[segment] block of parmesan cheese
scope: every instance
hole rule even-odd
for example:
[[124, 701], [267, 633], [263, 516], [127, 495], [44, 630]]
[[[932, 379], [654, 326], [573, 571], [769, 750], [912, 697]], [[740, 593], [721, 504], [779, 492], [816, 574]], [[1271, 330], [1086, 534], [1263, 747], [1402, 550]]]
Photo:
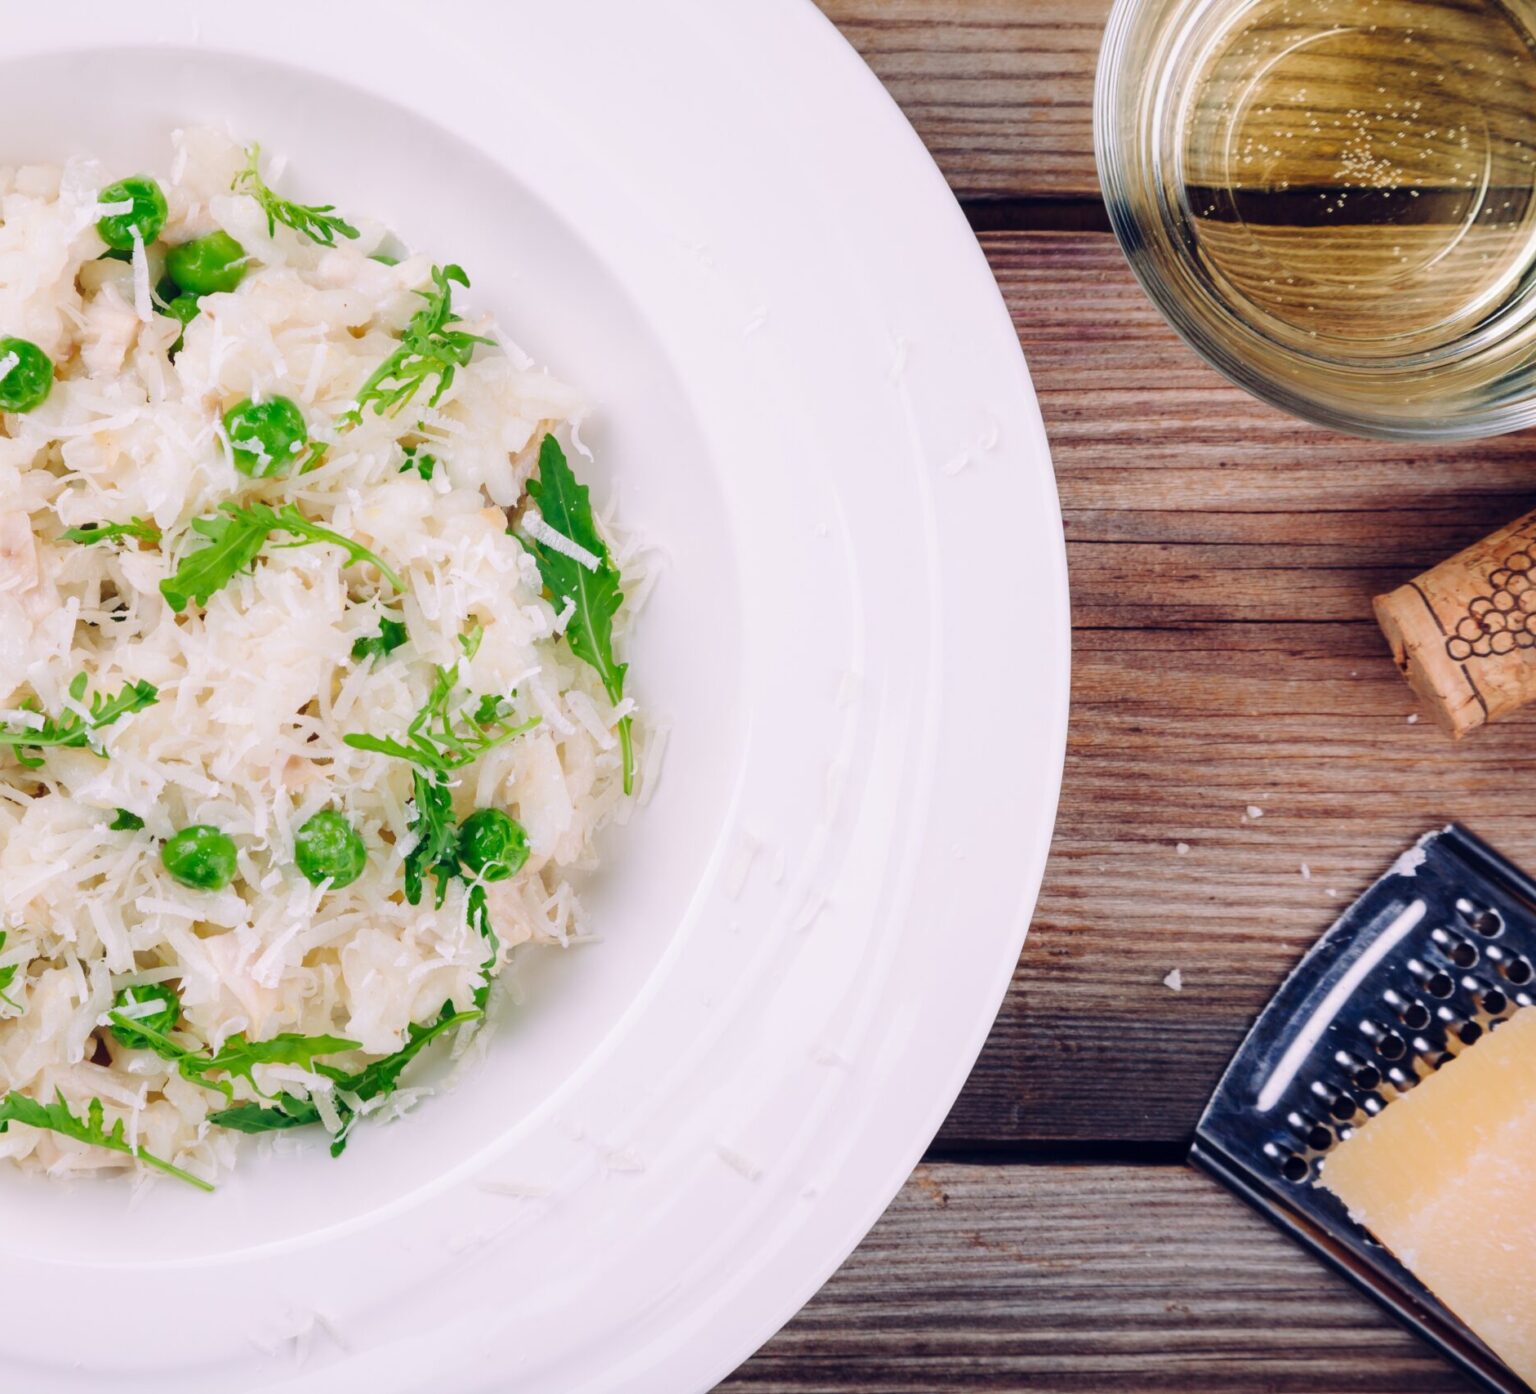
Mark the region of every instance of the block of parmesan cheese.
[[1320, 1183], [1340, 1198], [1352, 1214], [1526, 1382], [1536, 1385], [1536, 1006], [1521, 1011], [1388, 1106], [1328, 1155]]

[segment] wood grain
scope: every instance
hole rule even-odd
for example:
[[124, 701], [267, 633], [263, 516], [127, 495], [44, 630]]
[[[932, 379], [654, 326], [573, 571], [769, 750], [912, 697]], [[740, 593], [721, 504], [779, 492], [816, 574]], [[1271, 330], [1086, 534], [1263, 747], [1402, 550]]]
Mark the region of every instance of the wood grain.
[[[1536, 765], [1536, 720], [1522, 716], [1453, 747], [1417, 710], [1372, 619], [1370, 599], [1523, 513], [1536, 497], [1536, 454], [1524, 438], [1438, 448], [1356, 441], [1293, 421], [1228, 386], [1178, 341], [1141, 295], [1111, 239], [1097, 234], [1013, 234], [983, 238], [1029, 359], [1053, 447], [1067, 528], [1076, 627], [1073, 726], [1055, 846], [1034, 926], [1009, 998], [973, 1077], [940, 1136], [937, 1156], [1054, 1143], [1146, 1143], [1177, 1152], [1248, 1025], [1292, 965], [1341, 908], [1423, 830], [1457, 817], [1521, 860], [1536, 862], [1536, 828], [1512, 786]], [[1176, 995], [1162, 981], [1176, 966], [1186, 987]]]
[[[1526, 863], [1536, 863], [1536, 830], [1516, 789], [1536, 766], [1536, 718], [1521, 717], [1454, 747], [1421, 719], [1370, 616], [1370, 599], [1527, 511], [1536, 500], [1536, 452], [1521, 439], [1424, 449], [1348, 440], [1279, 415], [1227, 385], [1174, 337], [1138, 290], [1104, 227], [1090, 145], [1092, 72], [1109, 0], [818, 0], [886, 82], [944, 169], [983, 238], [1029, 358], [1055, 456], [1067, 529], [1075, 611], [1074, 712], [1060, 822], [1038, 914], [1006, 1004], [974, 1074], [931, 1154], [969, 1162], [923, 1165], [867, 1241], [815, 1301], [722, 1388], [769, 1393], [1143, 1390], [1426, 1394], [1468, 1389], [1446, 1365], [1215, 1185], [1176, 1165], [1203, 1104], [1252, 1017], [1329, 920], [1420, 831], [1456, 816]], [[1184, 991], [1162, 984], [1178, 966]]]
[[889, 88], [960, 197], [970, 199], [1098, 197], [1092, 146], [1093, 73], [1110, 0], [816, 0]]
[[1463, 1394], [1471, 1387], [1415, 1339], [1386, 1322], [1362, 1297], [1204, 1179], [1181, 1168], [923, 1166], [858, 1251], [794, 1322], [720, 1388], [738, 1394], [820, 1394], [824, 1391], [1015, 1391], [1198, 1390], [1202, 1394], [1432, 1394]]

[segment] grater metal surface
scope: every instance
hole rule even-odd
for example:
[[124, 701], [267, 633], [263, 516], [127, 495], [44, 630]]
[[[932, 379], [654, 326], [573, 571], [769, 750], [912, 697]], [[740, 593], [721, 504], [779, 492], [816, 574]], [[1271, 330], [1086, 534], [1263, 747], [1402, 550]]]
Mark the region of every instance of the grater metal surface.
[[1329, 1262], [1493, 1392], [1533, 1394], [1528, 1387], [1357, 1224], [1337, 1199], [1314, 1184], [1329, 1150], [1352, 1129], [1522, 1007], [1536, 1003], [1536, 882], [1462, 827], [1454, 825], [1425, 836], [1341, 916], [1289, 977], [1239, 1049], [1198, 1126], [1190, 1159]]

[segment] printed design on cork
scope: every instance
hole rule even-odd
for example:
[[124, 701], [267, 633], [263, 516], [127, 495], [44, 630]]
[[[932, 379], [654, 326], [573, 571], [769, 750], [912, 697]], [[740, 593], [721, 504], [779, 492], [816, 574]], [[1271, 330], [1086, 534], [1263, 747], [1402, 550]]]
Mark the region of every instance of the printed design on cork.
[[1464, 614], [1457, 620], [1446, 641], [1446, 654], [1456, 662], [1511, 653], [1515, 650], [1536, 648], [1536, 537], [1532, 537], [1533, 527], [1522, 529], [1525, 545], [1507, 553], [1485, 578], [1486, 592], [1471, 599]]

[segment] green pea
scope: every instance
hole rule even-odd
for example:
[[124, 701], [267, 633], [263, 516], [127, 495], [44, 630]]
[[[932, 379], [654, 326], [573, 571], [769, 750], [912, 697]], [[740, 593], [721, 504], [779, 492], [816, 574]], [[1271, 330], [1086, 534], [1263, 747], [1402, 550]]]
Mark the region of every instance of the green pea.
[[295, 838], [295, 860], [300, 871], [313, 885], [329, 881], [333, 889], [350, 885], [363, 873], [367, 859], [367, 850], [363, 839], [341, 813], [324, 809], [310, 817], [297, 831]]
[[[163, 984], [144, 984], [125, 987], [117, 991], [112, 1008], [121, 1013], [140, 1004], [153, 1002], [161, 1004], [156, 1010], [143, 1014], [136, 1011], [126, 1012], [136, 1024], [140, 1024], [162, 1035], [175, 1027], [180, 1015], [180, 1001], [175, 991]], [[110, 1029], [119, 1042], [128, 1047], [137, 1049], [150, 1048], [151, 1042], [140, 1032], [114, 1023]]]
[[168, 354], [173, 361], [184, 347], [185, 328], [200, 312], [200, 297], [190, 292], [176, 294], [174, 284], [171, 282], [171, 294], [161, 296], [165, 303], [163, 307], [157, 307], [158, 312], [176, 320], [183, 326], [183, 330], [169, 347]]
[[458, 847], [458, 860], [474, 876], [486, 882], [500, 881], [515, 875], [526, 863], [531, 852], [524, 827], [499, 809], [486, 808], [472, 814], [461, 824]]
[[165, 224], [168, 210], [164, 194], [156, 181], [146, 176], [134, 176], [112, 184], [101, 191], [98, 201], [103, 204], [132, 203], [131, 211], [103, 216], [97, 223], [97, 229], [103, 241], [113, 250], [132, 252], [135, 231], [145, 247], [157, 238]]
[[249, 477], [260, 478], [285, 474], [309, 440], [305, 420], [299, 405], [286, 397], [273, 396], [260, 403], [247, 399], [226, 411], [223, 420], [236, 470]]
[[53, 363], [46, 353], [33, 342], [14, 337], [0, 338], [0, 367], [9, 362], [9, 367], [0, 372], [0, 411], [26, 413], [41, 405], [49, 396], [53, 383]]
[[162, 862], [174, 880], [189, 888], [216, 891], [226, 888], [236, 875], [237, 849], [232, 839], [216, 828], [208, 825], [193, 825], [179, 831], [166, 841], [162, 848]]
[[232, 291], [239, 285], [247, 270], [245, 249], [226, 232], [221, 230], [171, 248], [166, 257], [166, 272], [181, 289], [199, 295]]

